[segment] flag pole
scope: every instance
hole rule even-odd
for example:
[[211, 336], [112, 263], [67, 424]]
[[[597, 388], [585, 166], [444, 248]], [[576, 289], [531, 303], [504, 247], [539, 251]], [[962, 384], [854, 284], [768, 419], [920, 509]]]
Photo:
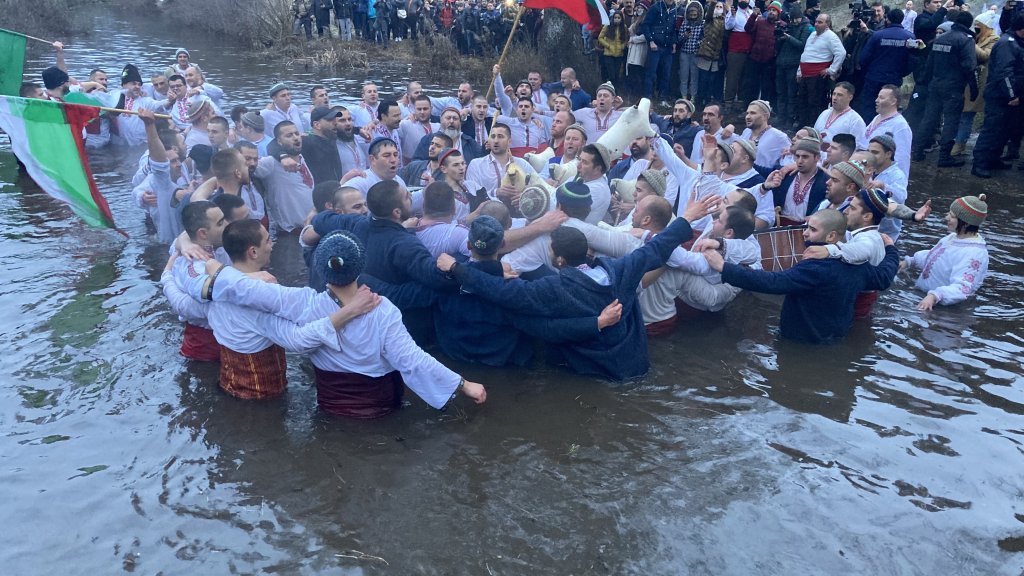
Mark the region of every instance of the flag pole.
[[[498, 63], [499, 69], [506, 57], [514, 36], [518, 28], [521, 16], [525, 10], [524, 6], [520, 5], [515, 16], [510, 32], [499, 58]], [[494, 82], [497, 76], [493, 75], [489, 85], [485, 99], [489, 102], [493, 92]], [[512, 113], [509, 111], [505, 113]]]
[[[107, 107], [99, 106], [94, 106], [102, 111], [113, 112], [118, 113], [138, 115], [138, 112], [136, 111], [125, 109]], [[172, 119], [171, 115], [159, 114], [154, 113], [154, 117], [160, 119]], [[75, 102], [72, 104], [91, 106], [87, 104], [82, 104]]]
[[33, 40], [40, 42], [45, 43], [52, 46], [55, 42], [46, 40], [40, 38], [25, 34], [21, 33], [17, 33], [25, 37], [25, 38]]

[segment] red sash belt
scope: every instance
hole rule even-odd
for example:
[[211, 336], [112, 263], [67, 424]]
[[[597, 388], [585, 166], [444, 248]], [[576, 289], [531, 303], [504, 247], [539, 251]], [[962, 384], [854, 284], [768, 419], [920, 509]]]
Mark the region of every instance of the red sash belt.
[[241, 399], [263, 399], [278, 396], [284, 393], [287, 385], [285, 351], [279, 346], [273, 345], [262, 351], [250, 354], [236, 352], [222, 346], [221, 353], [220, 386], [227, 393]]
[[314, 367], [317, 392], [317, 401], [320, 408], [330, 414], [357, 419], [374, 419], [390, 414], [400, 407], [404, 390], [404, 383], [399, 372], [394, 371], [380, 377], [372, 377], [355, 373], [329, 372]]
[[181, 354], [187, 358], [200, 361], [216, 362], [220, 360], [220, 347], [215, 339], [212, 331], [186, 322], [182, 344], [180, 350]]

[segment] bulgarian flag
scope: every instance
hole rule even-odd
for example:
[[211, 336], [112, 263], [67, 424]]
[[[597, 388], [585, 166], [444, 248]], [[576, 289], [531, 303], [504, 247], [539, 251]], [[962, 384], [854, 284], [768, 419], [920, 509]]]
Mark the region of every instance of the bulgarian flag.
[[100, 110], [95, 107], [0, 95], [0, 127], [9, 135], [13, 150], [35, 182], [49, 195], [68, 204], [73, 211], [89, 225], [117, 229], [107, 202], [97, 189], [87, 162], [82, 134], [85, 124], [97, 117]]
[[23, 78], [26, 39], [24, 35], [6, 30], [0, 28], [0, 95], [18, 95]]
[[592, 30], [599, 30], [603, 26], [608, 25], [610, 21], [602, 0], [524, 0], [524, 8], [541, 9], [556, 9], [561, 11], [577, 23]]

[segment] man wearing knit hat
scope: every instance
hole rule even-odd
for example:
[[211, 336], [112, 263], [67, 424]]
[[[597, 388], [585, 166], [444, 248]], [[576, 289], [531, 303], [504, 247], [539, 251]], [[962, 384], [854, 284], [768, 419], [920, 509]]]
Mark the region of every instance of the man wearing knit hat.
[[577, 122], [583, 126], [587, 134], [589, 142], [595, 142], [606, 133], [619, 117], [622, 112], [615, 107], [622, 101], [617, 96], [615, 87], [608, 81], [599, 86], [595, 94], [595, 99], [592, 107], [581, 108], [573, 112]]
[[844, 161], [828, 169], [829, 178], [826, 184], [826, 198], [819, 204], [818, 209], [832, 208], [843, 212], [849, 204], [853, 197], [866, 185], [866, 175], [863, 166], [849, 161]]
[[48, 100], [63, 101], [64, 96], [69, 92], [69, 85], [70, 79], [67, 72], [56, 66], [50, 66], [42, 71], [41, 75], [46, 92], [46, 96]]
[[[855, 301], [859, 293], [868, 290], [884, 290], [890, 286], [899, 264], [899, 253], [889, 240], [885, 248], [885, 258], [879, 266], [849, 264], [838, 259], [829, 258], [821, 259], [805, 258], [789, 269], [781, 272], [748, 269], [735, 264], [727, 263], [717, 251], [707, 249], [704, 254], [711, 268], [722, 273], [722, 282], [744, 289], [771, 294], [785, 294], [779, 325], [780, 333], [783, 338], [819, 344], [833, 343], [845, 337], [852, 325]], [[842, 214], [830, 208], [815, 213], [808, 217], [804, 237], [808, 245], [833, 244], [843, 238], [848, 222]]]
[[978, 196], [964, 196], [953, 201], [945, 220], [950, 233], [944, 237], [930, 250], [917, 251], [913, 256], [908, 256], [900, 266], [901, 270], [909, 268], [918, 269], [922, 271], [914, 285], [917, 289], [928, 293], [917, 305], [917, 310], [931, 310], [935, 304], [948, 305], [959, 303], [972, 296], [980, 287], [988, 273], [989, 256], [985, 240], [978, 232], [987, 215], [986, 196], [982, 194]]
[[[866, 187], [873, 188], [879, 188], [887, 192], [895, 203], [906, 204], [908, 196], [907, 188], [908, 184], [907, 177], [895, 162], [896, 143], [894, 139], [886, 134], [878, 134], [871, 139], [868, 146], [868, 151], [874, 159], [874, 178]], [[887, 217], [880, 223], [879, 232], [889, 235], [896, 242], [901, 231], [903, 219]]]
[[169, 78], [173, 75], [181, 75], [183, 78], [187, 69], [191, 66], [199, 70], [199, 66], [190, 61], [190, 52], [184, 48], [177, 48], [175, 52], [175, 62], [164, 71], [164, 75]]
[[[166, 111], [165, 103], [144, 96], [142, 89], [142, 77], [137, 68], [131, 64], [124, 66], [121, 76], [121, 83], [124, 102], [121, 107], [126, 110], [136, 111], [142, 109], [158, 112]], [[121, 114], [117, 118], [118, 133], [115, 137], [115, 142], [128, 146], [136, 146], [146, 141], [146, 129], [141, 119], [134, 114]]]
[[772, 109], [768, 101], [762, 100], [754, 100], [748, 105], [745, 117], [746, 129], [741, 133], [740, 139], [752, 141], [756, 146], [757, 152], [755, 164], [765, 168], [772, 169], [780, 163], [784, 151], [791, 143], [789, 138], [784, 132], [770, 125]]
[[236, 125], [236, 133], [243, 139], [255, 145], [261, 157], [267, 155], [267, 147], [273, 139], [265, 133], [265, 122], [262, 116], [258, 112], [252, 111], [247, 111], [241, 116], [240, 120]]
[[781, 208], [781, 218], [784, 225], [799, 224], [816, 211], [821, 202], [825, 199], [827, 176], [818, 166], [820, 155], [820, 145], [812, 139], [803, 139], [794, 146], [793, 153], [797, 170], [784, 178], [778, 171], [772, 173], [762, 186], [763, 190], [771, 190], [775, 206]]
[[668, 120], [661, 131], [669, 136], [673, 142], [681, 144], [688, 156], [692, 156], [693, 146], [695, 137], [703, 128], [692, 119], [695, 108], [692, 101], [680, 98], [675, 101], [671, 115], [665, 118]]
[[299, 127], [303, 126], [303, 119], [299, 107], [293, 104], [289, 86], [279, 82], [270, 88], [269, 93], [271, 104], [269, 109], [260, 110], [260, 114], [263, 118], [265, 123], [265, 132], [274, 134], [277, 124], [283, 121], [289, 121]]
[[[339, 347], [332, 349], [320, 348], [309, 357], [314, 365], [318, 406], [327, 413], [358, 419], [379, 418], [401, 408], [404, 388], [408, 387], [433, 408], [441, 409], [459, 392], [480, 404], [486, 401], [486, 391], [482, 385], [469, 381], [447, 368], [416, 345], [403, 325], [403, 315], [397, 306], [386, 298], [381, 298], [380, 303], [365, 314], [353, 318], [334, 336]], [[314, 254], [314, 266], [322, 271], [327, 281], [327, 291], [312, 298], [307, 315], [314, 318], [325, 313], [337, 314], [353, 305], [365, 290], [355, 282], [370, 262], [370, 252], [357, 237], [346, 232], [337, 232], [325, 238]]]
[[869, 141], [877, 135], [887, 134], [893, 139], [895, 147], [894, 158], [901, 171], [909, 178], [911, 163], [911, 151], [914, 135], [907, 120], [899, 111], [899, 105], [900, 87], [895, 85], [887, 85], [880, 89], [875, 101], [876, 110], [877, 114], [867, 126], [865, 132], [865, 136]]
[[885, 256], [885, 249], [881, 236], [878, 232], [878, 224], [885, 216], [888, 210], [888, 198], [883, 191], [876, 189], [860, 189], [849, 201], [844, 213], [847, 221], [847, 230], [846, 239], [824, 246], [810, 246], [804, 252], [804, 258], [839, 258], [850, 264], [860, 264], [867, 263], [878, 265]]
[[210, 144], [208, 128], [209, 122], [215, 115], [211, 101], [203, 95], [190, 101], [185, 118], [189, 124], [185, 134], [185, 142], [186, 148], [190, 150], [194, 146], [198, 144]]

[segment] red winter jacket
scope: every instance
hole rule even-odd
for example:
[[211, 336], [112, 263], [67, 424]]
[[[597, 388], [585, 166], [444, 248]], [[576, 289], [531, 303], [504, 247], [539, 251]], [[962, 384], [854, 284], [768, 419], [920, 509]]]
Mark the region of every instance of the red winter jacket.
[[762, 63], [767, 63], [774, 59], [776, 52], [774, 32], [776, 25], [762, 15], [749, 18], [745, 26], [745, 31], [752, 35], [752, 45], [749, 54], [749, 59], [755, 62]]

